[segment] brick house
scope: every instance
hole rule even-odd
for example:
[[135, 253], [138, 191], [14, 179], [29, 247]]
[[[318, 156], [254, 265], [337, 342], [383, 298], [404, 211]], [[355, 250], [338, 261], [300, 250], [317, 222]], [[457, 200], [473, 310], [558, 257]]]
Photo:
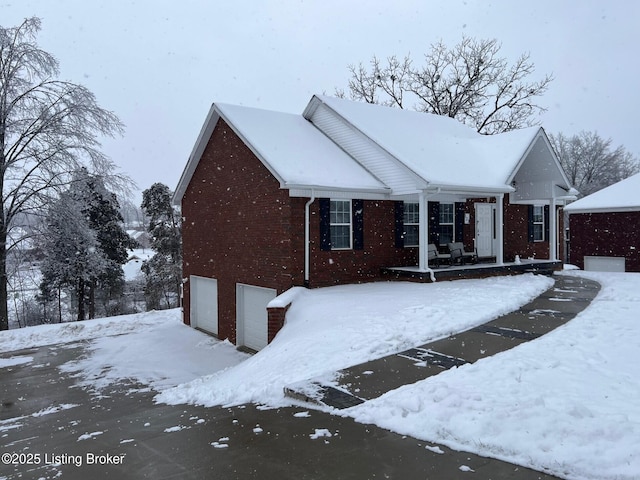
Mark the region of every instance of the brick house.
[[567, 206], [566, 210], [569, 215], [570, 238], [569, 247], [569, 262], [583, 269], [588, 270], [640, 272], [640, 173], [628, 178], [574, 202]]
[[432, 243], [443, 249], [448, 242], [461, 241], [486, 261], [486, 267], [506, 267], [517, 258], [545, 259], [558, 267], [562, 252], [558, 232], [562, 231], [560, 209], [574, 193], [541, 127], [535, 127], [486, 137], [450, 118], [314, 95], [302, 115], [290, 114], [225, 104], [212, 105], [175, 192], [174, 202], [181, 205], [183, 218], [184, 322], [241, 345], [260, 350], [273, 338], [283, 323], [283, 313], [267, 316], [267, 303], [295, 286], [315, 287], [388, 279], [390, 273], [428, 280], [434, 277], [425, 246]]

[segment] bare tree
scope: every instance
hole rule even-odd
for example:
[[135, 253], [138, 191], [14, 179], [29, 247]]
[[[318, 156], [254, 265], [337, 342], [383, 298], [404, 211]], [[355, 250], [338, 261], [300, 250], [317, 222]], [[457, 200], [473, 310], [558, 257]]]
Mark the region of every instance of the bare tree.
[[43, 206], [51, 203], [51, 196], [71, 180], [71, 174], [82, 165], [99, 174], [109, 174], [113, 169], [113, 164], [100, 152], [100, 136], [114, 136], [123, 133], [123, 125], [114, 113], [99, 107], [93, 94], [83, 86], [58, 79], [59, 71], [57, 59], [39, 48], [35, 40], [40, 27], [40, 20], [34, 17], [26, 19], [20, 26], [8, 28], [0, 27], [0, 189], [2, 197], [2, 214], [0, 218], [0, 331], [8, 328], [6, 257], [13, 244], [7, 236], [22, 213], [36, 213], [44, 210]]
[[[417, 67], [409, 55], [401, 59], [391, 56], [384, 62], [374, 56], [368, 66], [361, 64], [348, 66], [351, 77], [348, 83], [349, 97], [354, 100], [376, 103], [452, 117], [474, 128], [482, 134], [494, 134], [537, 124], [533, 117], [547, 110], [534, 102], [546, 92], [553, 78], [550, 74], [537, 81], [529, 81], [535, 70], [529, 54], [523, 54], [512, 64], [498, 55], [501, 45], [495, 40], [477, 40], [466, 37], [452, 49], [440, 42], [431, 46], [431, 50], [425, 54], [423, 64]], [[340, 97], [346, 97], [345, 91], [337, 89], [336, 94]]]
[[550, 135], [550, 140], [568, 177], [571, 184], [580, 192], [581, 196], [585, 196], [626, 178], [640, 171], [640, 165], [637, 159], [621, 145], [613, 149], [611, 139], [604, 139], [595, 132], [583, 131], [575, 135], [568, 137], [562, 134]]

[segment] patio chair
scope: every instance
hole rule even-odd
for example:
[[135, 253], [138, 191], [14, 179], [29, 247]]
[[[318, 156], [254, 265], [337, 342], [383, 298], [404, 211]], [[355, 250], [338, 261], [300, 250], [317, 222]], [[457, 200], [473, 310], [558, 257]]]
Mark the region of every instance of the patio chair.
[[475, 252], [465, 251], [463, 242], [454, 242], [448, 244], [448, 248], [450, 252], [451, 258], [451, 264], [458, 263], [464, 265], [468, 261], [475, 264], [478, 260], [477, 254]]
[[443, 254], [439, 252], [435, 244], [428, 244], [428, 263], [434, 263], [438, 269], [439, 267], [440, 269], [441, 261], [445, 261], [451, 264], [452, 257], [451, 254]]

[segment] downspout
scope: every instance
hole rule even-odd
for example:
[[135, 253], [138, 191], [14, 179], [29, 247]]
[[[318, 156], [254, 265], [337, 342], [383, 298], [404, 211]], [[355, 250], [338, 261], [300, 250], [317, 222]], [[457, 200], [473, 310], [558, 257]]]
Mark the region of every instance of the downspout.
[[304, 260], [304, 286], [308, 288], [310, 283], [310, 208], [311, 204], [315, 201], [315, 192], [312, 188], [311, 194], [311, 198], [306, 202], [305, 207], [305, 248], [304, 253], [305, 257]]

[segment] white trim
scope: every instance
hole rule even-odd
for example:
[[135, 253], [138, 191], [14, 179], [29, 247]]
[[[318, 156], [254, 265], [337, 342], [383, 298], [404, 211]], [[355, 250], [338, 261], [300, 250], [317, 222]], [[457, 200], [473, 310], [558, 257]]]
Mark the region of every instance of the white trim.
[[533, 137], [529, 145], [514, 169], [507, 179], [506, 184], [510, 185], [519, 171], [528, 155], [538, 139], [538, 138], [542, 138], [560, 174], [562, 179], [565, 183], [565, 186], [570, 189], [572, 186], [564, 170], [561, 165], [559, 160], [543, 127], [540, 127], [537, 133]]
[[420, 223], [419, 232], [419, 269], [425, 272], [428, 268], [428, 250], [427, 246], [428, 242], [428, 220], [426, 194], [422, 191], [419, 196], [418, 206], [419, 212], [419, 225]]
[[[341, 199], [329, 198], [329, 231], [331, 246], [331, 251], [338, 251], [353, 250], [353, 235], [354, 231], [353, 218], [353, 206], [352, 199]], [[331, 204], [333, 202], [343, 202], [348, 203], [349, 225], [349, 247], [334, 247], [332, 239], [331, 230], [332, 226], [346, 226], [346, 223], [331, 223], [331, 215], [332, 211]]]
[[551, 199], [551, 203], [549, 207], [549, 261], [557, 261], [557, 239], [558, 235], [556, 217], [557, 213], [554, 199]]

